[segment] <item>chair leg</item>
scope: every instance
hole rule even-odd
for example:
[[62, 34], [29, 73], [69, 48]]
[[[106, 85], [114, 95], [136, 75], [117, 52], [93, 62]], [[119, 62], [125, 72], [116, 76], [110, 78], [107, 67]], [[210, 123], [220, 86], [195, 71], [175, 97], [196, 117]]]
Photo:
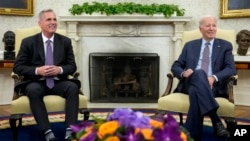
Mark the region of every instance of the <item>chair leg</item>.
[[161, 110], [156, 110], [155, 115], [152, 117], [162, 117], [166, 115], [167, 113], [167, 111]]
[[89, 119], [90, 113], [88, 109], [84, 108], [83, 109], [79, 109], [79, 111], [82, 115], [83, 113], [83, 121], [85, 121]]
[[[18, 128], [22, 126], [22, 114], [18, 114], [20, 115], [11, 115], [9, 119], [9, 125], [10, 125], [13, 136], [13, 141], [17, 141], [18, 135]], [[18, 120], [18, 127], [17, 125], [16, 121], [17, 122]]]
[[183, 125], [183, 113], [179, 113], [180, 125]]
[[227, 130], [231, 133], [232, 133], [236, 127], [237, 126], [237, 122], [235, 118], [233, 117], [226, 117], [225, 119], [224, 117], [225, 124], [226, 122]]

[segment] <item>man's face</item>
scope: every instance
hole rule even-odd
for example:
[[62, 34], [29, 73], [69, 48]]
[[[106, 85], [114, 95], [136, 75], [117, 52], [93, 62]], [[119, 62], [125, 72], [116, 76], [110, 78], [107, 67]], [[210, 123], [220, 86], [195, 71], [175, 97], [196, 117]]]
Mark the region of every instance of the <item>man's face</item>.
[[248, 49], [248, 48], [250, 45], [250, 40], [248, 36], [244, 34], [242, 34], [240, 38], [237, 42], [240, 48], [244, 49]]
[[46, 37], [50, 38], [53, 34], [54, 33], [56, 32], [57, 26], [57, 22], [56, 15], [52, 12], [48, 12], [44, 13], [42, 17], [39, 21], [39, 26], [41, 27], [42, 31]]
[[5, 33], [3, 39], [4, 44], [5, 42], [5, 47], [13, 47], [15, 42], [15, 36], [13, 32], [8, 31], [6, 32]]
[[216, 21], [215, 19], [211, 17], [206, 17], [208, 18], [204, 18], [200, 26], [200, 32], [201, 32], [204, 39], [208, 41], [212, 40], [215, 36], [216, 34], [217, 28]]

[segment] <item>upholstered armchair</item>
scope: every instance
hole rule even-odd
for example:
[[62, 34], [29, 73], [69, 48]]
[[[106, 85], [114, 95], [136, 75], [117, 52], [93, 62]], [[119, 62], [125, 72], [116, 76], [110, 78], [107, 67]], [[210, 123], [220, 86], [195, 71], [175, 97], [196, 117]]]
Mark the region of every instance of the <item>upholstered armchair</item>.
[[[172, 112], [179, 113], [180, 123], [181, 124], [183, 124], [183, 114], [187, 114], [189, 107], [189, 96], [183, 93], [173, 93], [172, 90], [177, 86], [174, 86], [178, 83], [178, 79], [174, 77], [171, 73], [167, 73], [168, 83], [165, 90], [165, 91], [158, 100], [158, 110], [157, 114], [164, 114], [168, 111]], [[235, 110], [233, 91], [233, 85], [235, 85], [236, 84], [237, 76], [231, 76], [228, 80], [228, 91], [229, 97], [228, 99], [224, 98], [216, 98], [216, 100], [220, 106], [217, 112], [218, 114], [219, 115], [225, 119], [228, 129], [233, 123], [235, 126], [236, 122], [234, 119], [234, 108]], [[233, 47], [235, 47], [235, 40], [236, 36], [234, 30], [231, 30], [217, 29], [217, 33], [216, 37], [221, 38], [227, 40], [232, 43]], [[198, 30], [186, 31], [183, 32], [182, 43], [182, 48], [186, 42], [195, 39], [201, 38], [201, 34], [199, 30], [197, 29]], [[181, 52], [181, 50], [178, 51]]]
[[[22, 116], [26, 114], [31, 114], [31, 111], [28, 97], [23, 94], [14, 92], [13, 98], [11, 104], [11, 114], [9, 119], [9, 123], [13, 133], [13, 140], [17, 140], [18, 127], [22, 126]], [[53, 95], [49, 95], [44, 97], [44, 101], [48, 112], [52, 112], [63, 111], [65, 110], [65, 99], [59, 96]], [[41, 32], [40, 28], [37, 26], [33, 27], [20, 29], [15, 30], [15, 49], [17, 55], [22, 39], [28, 36], [32, 35], [36, 33]], [[87, 99], [85, 95], [83, 94], [81, 90], [79, 90], [79, 111], [82, 115], [83, 113], [84, 120], [87, 120], [89, 116], [89, 113], [87, 109]], [[20, 82], [21, 82], [23, 77], [16, 74], [12, 72], [11, 76], [14, 80], [14, 85], [15, 85]], [[78, 79], [79, 73], [80, 72], [75, 72], [72, 76], [68, 76], [68, 79]], [[60, 29], [56, 31], [61, 34], [66, 35], [66, 30], [60, 30]]]

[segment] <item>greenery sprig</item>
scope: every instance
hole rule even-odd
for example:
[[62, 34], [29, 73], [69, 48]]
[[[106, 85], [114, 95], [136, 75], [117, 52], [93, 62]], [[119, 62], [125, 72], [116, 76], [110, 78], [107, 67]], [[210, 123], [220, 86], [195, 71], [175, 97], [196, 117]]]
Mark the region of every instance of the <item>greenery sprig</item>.
[[151, 16], [155, 14], [162, 14], [166, 17], [170, 17], [175, 14], [178, 16], [184, 16], [185, 12], [185, 9], [179, 8], [179, 6], [178, 5], [170, 4], [155, 4], [155, 3], [148, 5], [137, 4], [133, 2], [129, 2], [113, 4], [112, 5], [107, 3], [92, 2], [92, 4], [90, 4], [87, 2], [86, 2], [81, 5], [77, 4], [73, 4], [73, 5], [69, 10], [72, 15], [76, 15], [87, 14], [91, 15], [96, 12], [102, 14], [106, 14], [107, 16], [121, 14], [132, 14], [134, 13], [147, 15]]

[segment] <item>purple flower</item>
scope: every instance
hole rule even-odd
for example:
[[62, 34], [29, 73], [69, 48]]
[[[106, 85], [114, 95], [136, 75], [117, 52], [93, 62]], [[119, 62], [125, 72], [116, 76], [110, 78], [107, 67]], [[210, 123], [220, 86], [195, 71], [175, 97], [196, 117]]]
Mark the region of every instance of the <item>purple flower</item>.
[[95, 124], [94, 123], [94, 122], [85, 121], [83, 122], [79, 123], [81, 124], [75, 125], [70, 125], [70, 129], [71, 128], [73, 132], [78, 132], [82, 130], [87, 130], [85, 129]]
[[85, 137], [81, 139], [81, 137], [79, 141], [95, 141], [97, 137], [97, 131], [94, 129], [92, 129], [92, 132]]
[[120, 117], [127, 116], [133, 113], [132, 109], [126, 108], [119, 108], [115, 109], [113, 113], [109, 115], [110, 116], [106, 119], [109, 121], [114, 120], [118, 120]]
[[180, 133], [181, 133], [179, 124], [176, 121], [172, 115], [168, 113], [166, 118], [165, 116], [163, 120], [164, 122], [164, 128], [162, 129], [159, 128], [154, 130], [153, 135], [153, 136], [155, 140], [156, 141], [182, 141], [182, 139], [180, 137]]
[[150, 126], [149, 125], [150, 118], [146, 116], [144, 116], [142, 112], [136, 111], [138, 112], [133, 112], [133, 110], [128, 108], [118, 108], [120, 109], [115, 109], [113, 113], [110, 115], [109, 116], [107, 120], [109, 121], [112, 120], [118, 120], [121, 126], [129, 127], [130, 126], [141, 128], [145, 128]]
[[120, 133], [118, 133], [118, 138], [119, 136], [120, 141], [143, 141], [144, 139], [144, 137], [141, 133], [135, 134], [135, 127], [130, 126], [130, 127], [125, 128], [125, 132], [124, 135]]

